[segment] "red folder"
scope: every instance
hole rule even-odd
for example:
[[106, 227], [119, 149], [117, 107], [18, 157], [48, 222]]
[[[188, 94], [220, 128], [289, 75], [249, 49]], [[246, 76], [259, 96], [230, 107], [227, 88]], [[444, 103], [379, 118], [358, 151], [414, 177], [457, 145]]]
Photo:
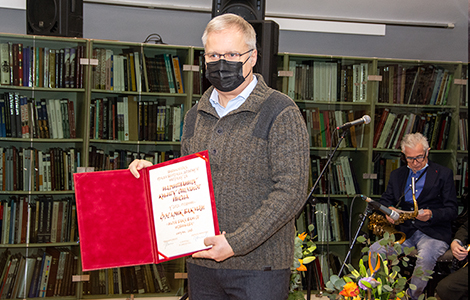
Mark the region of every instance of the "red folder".
[[[197, 235], [198, 239], [219, 234], [218, 224], [211, 178], [208, 152], [204, 151], [162, 163], [140, 170], [140, 179], [135, 178], [129, 170], [120, 170], [80, 173], [74, 173], [74, 179], [82, 264], [83, 271], [108, 268], [157, 263], [185, 256], [208, 248], [203, 245], [197, 249], [186, 247], [181, 251], [169, 251], [166, 247], [194, 228], [190, 225], [195, 223], [202, 228], [208, 228], [202, 232], [205, 236]], [[170, 234], [174, 230], [179, 230], [174, 238], [165, 240], [156, 235]], [[197, 187], [208, 197], [193, 196]], [[159, 212], [160, 208], [169, 203], [173, 203], [167, 211]], [[163, 190], [159, 190], [158, 183], [164, 184]], [[160, 214], [154, 217], [154, 211]], [[203, 214], [199, 219], [199, 214]]]

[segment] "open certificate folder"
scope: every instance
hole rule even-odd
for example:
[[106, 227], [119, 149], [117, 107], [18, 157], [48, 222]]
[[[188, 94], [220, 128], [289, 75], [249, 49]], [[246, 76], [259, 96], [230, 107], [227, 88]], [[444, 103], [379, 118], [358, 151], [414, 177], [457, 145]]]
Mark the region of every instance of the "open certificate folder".
[[82, 265], [84, 271], [97, 269], [157, 263], [188, 255], [209, 248], [204, 245], [204, 237], [218, 235], [219, 231], [210, 171], [208, 152], [204, 151], [141, 169], [139, 179], [135, 178], [129, 170], [120, 170], [79, 173], [75, 173], [74, 176]]

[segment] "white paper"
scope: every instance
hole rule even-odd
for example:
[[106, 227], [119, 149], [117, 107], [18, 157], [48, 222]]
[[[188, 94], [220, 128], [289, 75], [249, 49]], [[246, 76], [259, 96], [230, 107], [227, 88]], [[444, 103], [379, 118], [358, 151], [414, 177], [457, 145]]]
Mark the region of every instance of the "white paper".
[[216, 235], [214, 225], [210, 191], [207, 173], [206, 162], [203, 158], [199, 157], [157, 168], [149, 171], [150, 185], [155, 227], [156, 238], [159, 255], [159, 259], [182, 255], [202, 250], [209, 248], [204, 245], [204, 237]]

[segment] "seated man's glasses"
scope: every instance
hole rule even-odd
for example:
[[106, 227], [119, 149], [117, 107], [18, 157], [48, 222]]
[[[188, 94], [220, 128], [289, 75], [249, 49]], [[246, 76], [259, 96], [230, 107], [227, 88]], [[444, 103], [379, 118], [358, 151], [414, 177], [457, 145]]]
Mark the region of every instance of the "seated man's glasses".
[[424, 155], [419, 155], [421, 156], [413, 157], [406, 157], [406, 160], [411, 163], [414, 161], [419, 162], [417, 163], [422, 163], [425, 159], [426, 156]]
[[219, 60], [223, 58], [228, 61], [239, 61], [240, 57], [254, 50], [254, 48], [243, 53], [231, 52], [226, 53], [222, 54], [213, 52], [208, 53], [204, 53], [205, 58], [207, 62], [214, 62]]

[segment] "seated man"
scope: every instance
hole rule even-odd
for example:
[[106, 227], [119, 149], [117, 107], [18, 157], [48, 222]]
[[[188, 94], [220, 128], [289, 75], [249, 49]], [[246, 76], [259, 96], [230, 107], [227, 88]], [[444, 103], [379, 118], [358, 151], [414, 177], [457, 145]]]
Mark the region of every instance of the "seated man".
[[[428, 159], [429, 151], [429, 145], [427, 139], [420, 132], [404, 136], [401, 143], [401, 149], [407, 161], [407, 166], [403, 166], [391, 172], [389, 181], [385, 192], [380, 199], [380, 203], [393, 209], [400, 206], [402, 210], [413, 211], [413, 194], [411, 188], [412, 177], [415, 177], [415, 196], [421, 213], [413, 220], [407, 220], [402, 225], [397, 225], [396, 229], [406, 234], [407, 239], [403, 242], [402, 247], [414, 247], [418, 250], [415, 268], [420, 267], [424, 270], [433, 270], [438, 257], [445, 253], [451, 241], [451, 223], [457, 216], [457, 205], [456, 194], [452, 170], [433, 162]], [[418, 298], [422, 293], [428, 282], [412, 276], [411, 283], [418, 288], [413, 291], [409, 289], [408, 293], [413, 300]], [[385, 253], [386, 249], [377, 242], [370, 247], [370, 252]], [[387, 221], [393, 224], [394, 220], [387, 216]]]
[[[461, 300], [468, 299], [468, 262], [464, 266], [457, 271], [449, 275], [440, 281], [437, 286], [436, 291], [439, 297], [443, 300]], [[468, 219], [459, 229], [456, 233], [455, 237], [451, 244], [452, 255], [458, 260], [461, 261], [465, 260], [468, 256]]]

